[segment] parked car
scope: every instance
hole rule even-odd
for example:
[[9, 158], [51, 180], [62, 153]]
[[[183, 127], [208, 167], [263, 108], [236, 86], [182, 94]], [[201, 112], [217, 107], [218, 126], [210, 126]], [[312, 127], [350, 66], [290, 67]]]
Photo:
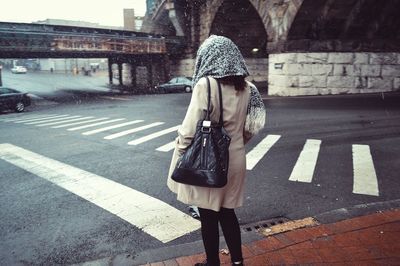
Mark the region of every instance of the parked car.
[[162, 84], [156, 86], [155, 88], [160, 91], [165, 93], [174, 92], [186, 92], [188, 93], [192, 91], [192, 79], [189, 77], [173, 77], [169, 82]]
[[0, 110], [14, 110], [17, 112], [23, 112], [27, 106], [31, 105], [31, 99], [28, 95], [27, 93], [23, 93], [14, 89], [4, 87], [0, 87]]
[[16, 66], [12, 68], [11, 71], [12, 73], [17, 74], [26, 74], [27, 72], [27, 68], [23, 66]]

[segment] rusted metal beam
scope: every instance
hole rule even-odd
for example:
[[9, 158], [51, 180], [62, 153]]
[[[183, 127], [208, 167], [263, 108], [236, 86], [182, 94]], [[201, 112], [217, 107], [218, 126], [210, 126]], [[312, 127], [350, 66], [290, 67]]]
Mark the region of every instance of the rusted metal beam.
[[[62, 32], [57, 26], [44, 28], [43, 25], [38, 26], [34, 24], [6, 23], [0, 22], [0, 55], [7, 54], [19, 55], [22, 54], [30, 54], [37, 56], [41, 54], [45, 54], [49, 57], [73, 57], [77, 56], [82, 57], [90, 57], [102, 55], [108, 57], [118, 54], [123, 55], [158, 54], [167, 54], [167, 49], [166, 38], [159, 36], [152, 36], [141, 33], [137, 35], [130, 32], [109, 30], [100, 34], [98, 33], [99, 29], [90, 29], [75, 27], [66, 27], [68, 31], [63, 28]], [[82, 34], [83, 29], [88, 32]]]

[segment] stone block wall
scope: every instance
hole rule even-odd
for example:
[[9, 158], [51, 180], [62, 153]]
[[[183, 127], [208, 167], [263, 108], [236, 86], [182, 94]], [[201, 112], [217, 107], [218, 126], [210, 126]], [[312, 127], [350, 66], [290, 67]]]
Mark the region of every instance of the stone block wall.
[[171, 79], [173, 77], [180, 76], [191, 77], [193, 76], [195, 61], [195, 59], [183, 59], [181, 60], [171, 60], [170, 65], [170, 75]]
[[250, 75], [247, 79], [250, 81], [259, 82], [267, 82], [268, 80], [268, 58], [245, 58], [246, 64], [248, 68]]
[[[130, 63], [122, 63], [122, 81], [124, 86], [132, 86], [136, 89], [150, 89], [150, 90], [154, 89], [154, 86], [158, 84], [164, 83], [165, 79], [164, 74], [165, 74], [164, 65], [157, 63], [153, 63], [151, 66], [151, 70], [149, 69], [150, 65], [145, 66], [141, 65], [133, 65]], [[118, 73], [118, 69], [117, 64], [113, 64], [113, 69], [114, 73]]]
[[383, 53], [360, 52], [356, 53], [292, 53], [270, 54], [269, 61], [269, 86], [268, 90], [270, 95], [288, 96], [307, 95], [341, 94], [350, 93], [361, 93], [384, 92], [400, 90], [400, 53]]
[[126, 86], [132, 85], [132, 77], [131, 73], [132, 65], [127, 63], [123, 63], [122, 66], [122, 77], [123, 85], [128, 85]]
[[[250, 75], [248, 78], [249, 81], [262, 82], [268, 82], [268, 58], [245, 58], [246, 64], [250, 73]], [[192, 77], [194, 72], [195, 63], [195, 59], [185, 59], [181, 60], [177, 60], [171, 61], [170, 68], [170, 77], [179, 76], [183, 76]]]

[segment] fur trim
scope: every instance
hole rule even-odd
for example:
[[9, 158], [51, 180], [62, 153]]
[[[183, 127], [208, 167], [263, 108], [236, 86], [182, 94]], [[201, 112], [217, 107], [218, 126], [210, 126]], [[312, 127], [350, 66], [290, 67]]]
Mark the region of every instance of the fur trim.
[[258, 90], [254, 85], [250, 83], [250, 98], [248, 106], [246, 119], [245, 124], [245, 132], [250, 133], [250, 135], [255, 135], [264, 127], [266, 119], [266, 112], [265, 107], [260, 94]]

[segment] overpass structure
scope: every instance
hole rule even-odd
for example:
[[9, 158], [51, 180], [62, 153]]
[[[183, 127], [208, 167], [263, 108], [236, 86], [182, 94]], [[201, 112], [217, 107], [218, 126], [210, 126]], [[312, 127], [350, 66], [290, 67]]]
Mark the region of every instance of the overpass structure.
[[84, 27], [65, 26], [41, 24], [19, 23], [0, 22], [0, 58], [108, 58], [109, 80], [111, 85], [113, 82], [112, 64], [118, 64], [118, 77], [120, 85], [134, 85], [136, 81], [136, 66], [146, 67], [148, 84], [152, 87], [155, 82], [164, 81], [167, 77], [169, 72], [167, 68], [168, 55], [179, 52], [184, 43], [180, 38], [172, 37], [166, 38], [160, 35], [129, 31]]
[[400, 89], [400, 17], [397, 13], [400, 9], [400, 0], [226, 0], [154, 0], [148, 10], [144, 26], [146, 31], [167, 36], [180, 36], [186, 39], [187, 45], [184, 51], [178, 56], [171, 56], [171, 72], [176, 75], [192, 75], [196, 51], [201, 43], [212, 33], [229, 37], [238, 45], [246, 59], [251, 74], [250, 80], [268, 85], [268, 93], [274, 95], [306, 95], [392, 91]]

